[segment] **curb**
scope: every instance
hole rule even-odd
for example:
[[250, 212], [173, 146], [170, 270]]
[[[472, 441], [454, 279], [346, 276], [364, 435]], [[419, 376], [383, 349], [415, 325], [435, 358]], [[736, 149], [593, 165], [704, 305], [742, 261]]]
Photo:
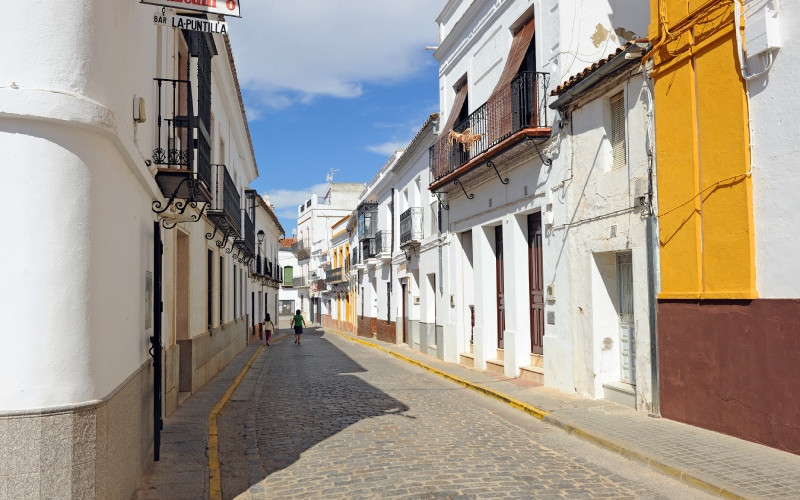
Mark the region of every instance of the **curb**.
[[265, 345], [260, 345], [256, 351], [234, 380], [222, 397], [209, 414], [208, 425], [208, 451], [209, 473], [209, 500], [221, 500], [222, 496], [221, 491], [221, 478], [219, 464], [218, 433], [217, 424], [217, 416], [223, 412], [233, 394], [252, 365], [263, 349]]
[[467, 388], [497, 399], [525, 412], [546, 423], [561, 429], [567, 433], [625, 457], [648, 466], [657, 471], [700, 490], [728, 499], [745, 500], [745, 497], [680, 470], [641, 453], [633, 451], [627, 448], [579, 427], [567, 423], [536, 407], [517, 400], [499, 392], [452, 375], [371, 342], [358, 338], [346, 333], [335, 330], [323, 329], [323, 331], [333, 333], [354, 342], [383, 351], [395, 357], [459, 384]]

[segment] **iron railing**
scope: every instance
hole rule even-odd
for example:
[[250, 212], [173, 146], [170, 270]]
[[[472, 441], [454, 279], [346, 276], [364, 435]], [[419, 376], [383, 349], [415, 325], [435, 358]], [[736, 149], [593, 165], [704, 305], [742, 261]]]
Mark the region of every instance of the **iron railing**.
[[[225, 215], [229, 218], [237, 234], [241, 234], [241, 219], [240, 198], [238, 190], [226, 166], [224, 165], [217, 165], [217, 180], [216, 209], [221, 209]], [[222, 171], [222, 182], [218, 179]]]
[[376, 256], [376, 238], [368, 238], [361, 241], [361, 256], [363, 262]]
[[391, 231], [382, 230], [377, 232], [375, 240], [376, 240], [376, 253], [381, 254], [392, 254], [392, 235]]
[[293, 280], [293, 286], [297, 288], [302, 287], [307, 287], [308, 285], [308, 281], [306, 277], [294, 277]]
[[400, 238], [399, 243], [401, 247], [421, 242], [423, 238], [423, 210], [419, 207], [412, 207], [403, 212], [400, 216]]
[[344, 273], [344, 268], [340, 267], [339, 268], [333, 269], [327, 272], [325, 281], [329, 284], [339, 283], [345, 280]]
[[250, 252], [251, 255], [255, 254], [255, 224], [248, 213], [245, 211], [243, 212], [244, 228], [243, 237], [241, 242], [246, 250]]
[[193, 136], [194, 118], [192, 89], [191, 82], [186, 80], [155, 78], [158, 90], [157, 103], [158, 111], [156, 125], [157, 129], [156, 146], [153, 152], [153, 163], [159, 167], [193, 170], [193, 149], [191, 144]]
[[485, 152], [508, 138], [514, 133], [527, 128], [544, 128], [549, 127], [547, 92], [549, 85], [549, 73], [533, 72], [522, 72], [506, 87], [499, 90], [492, 95], [489, 100], [462, 121], [455, 124], [452, 131], [445, 131], [429, 150], [429, 164], [433, 180], [440, 179], [477, 156]]
[[310, 257], [310, 246], [303, 240], [298, 240], [297, 242], [293, 243], [291, 249], [297, 258], [301, 260], [306, 259]]

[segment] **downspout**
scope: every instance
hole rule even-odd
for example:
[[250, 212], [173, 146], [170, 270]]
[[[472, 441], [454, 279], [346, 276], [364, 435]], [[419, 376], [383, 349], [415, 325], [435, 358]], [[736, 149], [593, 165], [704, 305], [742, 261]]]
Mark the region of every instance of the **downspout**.
[[653, 150], [654, 134], [653, 126], [654, 120], [654, 104], [652, 94], [648, 83], [649, 75], [646, 76], [645, 83], [645, 90], [648, 100], [646, 117], [647, 125], [648, 187], [647, 196], [646, 238], [648, 303], [650, 342], [651, 380], [651, 410], [649, 415], [653, 417], [660, 417], [660, 404], [658, 350], [657, 314], [657, 269], [658, 244], [657, 217], [655, 213], [654, 198], [654, 154]]
[[391, 261], [393, 259], [395, 235], [395, 196], [396, 188], [392, 187], [391, 190], [391, 208], [390, 212], [391, 224], [390, 259], [388, 293], [387, 296], [387, 322], [391, 322], [392, 315], [391, 308], [392, 301], [391, 299], [393, 291], [393, 265]]

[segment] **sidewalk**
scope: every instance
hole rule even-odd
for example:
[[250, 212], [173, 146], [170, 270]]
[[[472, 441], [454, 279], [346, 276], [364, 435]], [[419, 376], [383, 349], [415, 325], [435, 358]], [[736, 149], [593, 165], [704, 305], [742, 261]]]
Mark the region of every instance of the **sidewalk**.
[[800, 498], [800, 456], [670, 420], [649, 417], [628, 407], [604, 400], [588, 400], [544, 387], [523, 383], [517, 380], [439, 360], [411, 349], [406, 345], [396, 345], [331, 329], [324, 329], [360, 343], [372, 346], [475, 390], [504, 401], [570, 433], [637, 461], [642, 462], [667, 475], [708, 492], [730, 498]]
[[209, 415], [261, 345], [257, 343], [248, 346], [216, 376], [197, 392], [193, 394], [171, 415], [164, 420], [164, 428], [161, 434], [160, 461], [154, 463], [152, 468], [140, 482], [133, 499], [202, 499], [209, 498], [209, 464], [207, 444], [209, 437], [208, 421]]

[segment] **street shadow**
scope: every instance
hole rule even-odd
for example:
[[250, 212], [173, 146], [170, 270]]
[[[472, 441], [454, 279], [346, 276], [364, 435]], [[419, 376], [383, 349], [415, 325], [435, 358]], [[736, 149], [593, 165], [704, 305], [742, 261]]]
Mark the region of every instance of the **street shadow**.
[[[261, 392], [255, 418], [258, 451], [264, 474], [261, 480], [294, 464], [305, 451], [364, 419], [389, 415], [406, 416], [409, 407], [369, 384], [356, 375], [368, 371], [323, 337], [322, 329], [310, 328], [305, 330], [301, 345], [293, 345], [294, 334], [271, 346], [269, 367], [260, 380]], [[226, 491], [224, 496], [236, 496], [243, 491]], [[250, 487], [256, 478], [250, 475]]]

